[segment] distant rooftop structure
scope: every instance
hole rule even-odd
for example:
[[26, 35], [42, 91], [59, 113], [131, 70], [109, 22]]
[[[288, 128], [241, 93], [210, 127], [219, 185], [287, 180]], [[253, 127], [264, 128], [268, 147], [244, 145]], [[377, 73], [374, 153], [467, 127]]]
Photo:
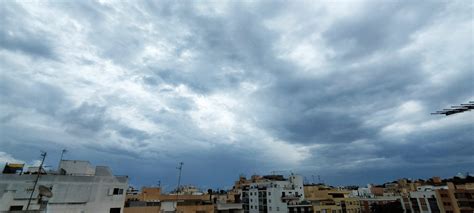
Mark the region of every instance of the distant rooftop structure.
[[4, 168], [3, 170], [3, 174], [14, 174], [21, 173], [23, 170], [24, 164], [20, 163], [6, 163]]
[[59, 170], [60, 174], [66, 175], [81, 176], [94, 176], [96, 171], [96, 168], [92, 166], [90, 162], [89, 161], [69, 160], [61, 160], [60, 163], [59, 167], [60, 171]]
[[444, 109], [430, 114], [443, 114], [447, 116], [454, 114], [460, 113], [474, 109], [474, 101], [469, 101], [469, 103], [465, 104], [461, 104], [457, 106], [451, 106], [451, 108], [449, 109]]

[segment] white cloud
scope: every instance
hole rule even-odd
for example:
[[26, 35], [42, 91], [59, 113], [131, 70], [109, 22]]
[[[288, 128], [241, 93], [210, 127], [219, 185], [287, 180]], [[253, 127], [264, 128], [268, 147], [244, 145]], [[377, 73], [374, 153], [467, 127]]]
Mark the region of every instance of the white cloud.
[[0, 151], [0, 168], [2, 168], [2, 170], [6, 162], [7, 163], [24, 163], [24, 161], [20, 160], [19, 160], [15, 158], [11, 155], [7, 153], [3, 152]]
[[[1, 146], [6, 143], [33, 148], [41, 140], [45, 145], [87, 149], [116, 156], [126, 155], [160, 162], [158, 166], [180, 158], [198, 162], [222, 152], [229, 153], [229, 161], [254, 164], [261, 168], [317, 168], [350, 169], [375, 165], [410, 165], [409, 154], [421, 150], [415, 145], [425, 143], [430, 136], [460, 135], [454, 138], [460, 145], [466, 142], [466, 133], [460, 131], [471, 124], [472, 114], [445, 117], [431, 116], [430, 112], [471, 100], [472, 78], [472, 9], [463, 2], [422, 3], [418, 4], [380, 3], [380, 10], [373, 11], [373, 2], [282, 2], [274, 4], [247, 2], [221, 2], [217, 4], [143, 3], [131, 4], [103, 1], [74, 3], [64, 2], [49, 2], [7, 3], [0, 33], [6, 38], [0, 49], [1, 82], [0, 91]], [[427, 159], [436, 154], [437, 147], [429, 147], [424, 154]], [[399, 144], [409, 144], [414, 150], [404, 150]], [[386, 154], [393, 149], [407, 154]], [[455, 144], [449, 155], [458, 155]], [[9, 157], [7, 149], [0, 156]]]

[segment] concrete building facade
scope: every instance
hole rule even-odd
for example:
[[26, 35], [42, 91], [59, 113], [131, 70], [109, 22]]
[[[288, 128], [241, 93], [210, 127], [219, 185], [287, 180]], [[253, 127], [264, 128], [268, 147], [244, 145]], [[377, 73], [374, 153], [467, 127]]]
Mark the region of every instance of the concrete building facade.
[[424, 190], [426, 191], [422, 191], [410, 192], [410, 208], [411, 212], [416, 213], [441, 213], [440, 209], [438, 205], [437, 198], [435, 191], [434, 191]]
[[289, 207], [293, 207], [291, 209], [299, 210], [301, 212], [312, 212], [307, 206], [298, 206], [304, 199], [303, 179], [302, 176], [296, 175], [290, 175], [287, 180], [281, 175], [268, 175], [270, 176], [265, 176], [257, 182], [252, 183], [247, 186], [243, 186], [242, 191], [242, 200], [244, 212], [252, 213], [269, 212], [290, 212]]
[[304, 185], [305, 196], [305, 200], [306, 200], [312, 203], [312, 208], [315, 213], [360, 213], [361, 209], [358, 198], [350, 197], [351, 191], [347, 190], [331, 188], [323, 185]]
[[474, 212], [474, 183], [460, 184], [456, 185], [448, 181], [447, 185], [447, 189], [435, 189], [436, 193], [439, 198], [438, 202], [441, 212], [452, 213], [470, 213]]
[[[125, 199], [125, 192], [128, 187], [128, 177], [124, 176], [114, 176], [108, 167], [102, 166], [92, 167], [88, 161], [61, 161], [60, 166], [60, 172], [45, 173], [40, 176], [36, 187], [33, 193], [29, 210], [40, 210], [45, 212], [58, 213], [84, 213], [93, 212], [122, 213]], [[0, 174], [0, 211], [25, 210], [30, 199], [31, 193], [38, 174]], [[49, 197], [43, 196], [39, 189], [48, 191], [53, 196]]]

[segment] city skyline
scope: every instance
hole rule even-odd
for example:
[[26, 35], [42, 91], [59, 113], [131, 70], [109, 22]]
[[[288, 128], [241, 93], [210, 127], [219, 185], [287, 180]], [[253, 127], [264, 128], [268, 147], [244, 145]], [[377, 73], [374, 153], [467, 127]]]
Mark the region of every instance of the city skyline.
[[134, 3], [108, 1], [46, 2], [27, 1], [23, 2], [3, 1], [1, 6], [0, 51], [0, 166], [8, 160], [36, 164], [41, 150], [49, 153], [45, 163], [55, 169], [62, 150], [68, 149], [64, 159], [83, 159], [110, 166], [116, 174], [131, 175], [130, 183], [139, 186], [156, 184], [159, 179], [173, 187], [176, 183], [178, 162], [184, 162], [182, 183], [214, 187], [228, 186], [241, 174], [268, 174], [274, 171], [292, 171], [307, 177], [318, 175], [328, 183], [354, 185], [401, 178], [426, 178], [434, 175], [448, 177], [461, 172], [474, 171], [474, 115], [473, 111], [447, 116], [429, 114], [453, 105], [474, 102], [474, 86], [472, 4], [466, 1], [384, 2], [368, 1], [315, 1], [269, 2], [229, 1], [200, 3], [191, 1], [141, 1]]

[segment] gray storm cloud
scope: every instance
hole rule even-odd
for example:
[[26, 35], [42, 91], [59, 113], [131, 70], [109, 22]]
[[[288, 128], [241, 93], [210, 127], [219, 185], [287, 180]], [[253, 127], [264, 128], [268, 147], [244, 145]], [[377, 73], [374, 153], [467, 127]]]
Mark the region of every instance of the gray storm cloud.
[[[465, 1], [407, 2], [324, 2], [301, 1], [287, 2], [209, 2], [141, 1], [137, 3], [84, 1], [72, 2], [4, 2], [1, 7], [0, 50], [0, 152], [4, 159], [20, 159], [28, 162], [37, 158], [39, 149], [58, 155], [62, 148], [70, 149], [69, 157], [110, 165], [117, 173], [130, 175], [135, 185], [153, 184], [158, 178], [173, 183], [176, 162], [184, 161], [189, 183], [220, 186], [228, 185], [241, 173], [250, 174], [281, 170], [291, 170], [307, 175], [319, 173], [335, 184], [363, 184], [370, 181], [410, 176], [452, 175], [461, 170], [474, 170], [473, 112], [446, 117], [429, 115], [434, 111], [474, 99], [474, 90], [472, 5]], [[348, 181], [342, 175], [350, 175], [355, 178]], [[55, 158], [51, 157], [48, 164], [55, 164]]]

